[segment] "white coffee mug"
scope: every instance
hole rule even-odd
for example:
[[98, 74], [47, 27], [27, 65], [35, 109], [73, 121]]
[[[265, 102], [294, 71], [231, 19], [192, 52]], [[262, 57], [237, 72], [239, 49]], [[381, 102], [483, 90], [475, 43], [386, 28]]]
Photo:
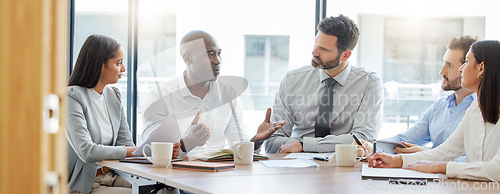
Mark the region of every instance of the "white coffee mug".
[[361, 157], [357, 158], [358, 152], [358, 150], [361, 150], [363, 156], [365, 153], [364, 149], [360, 148], [357, 148], [357, 146], [352, 144], [337, 144], [335, 147], [335, 154], [337, 166], [353, 166], [358, 163], [361, 159]]
[[234, 162], [234, 164], [252, 164], [253, 160], [254, 142], [233, 142]]
[[[171, 162], [172, 155], [173, 149], [173, 143], [165, 142], [152, 142], [151, 145], [147, 144], [144, 146], [142, 151], [144, 156], [149, 162], [153, 163], [153, 167], [167, 167]], [[148, 146], [151, 150], [151, 159], [146, 155], [145, 150]]]

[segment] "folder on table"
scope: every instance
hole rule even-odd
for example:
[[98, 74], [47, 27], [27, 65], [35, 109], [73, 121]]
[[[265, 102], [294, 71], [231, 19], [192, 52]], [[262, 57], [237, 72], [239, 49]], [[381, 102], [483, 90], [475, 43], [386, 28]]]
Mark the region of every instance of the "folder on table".
[[430, 173], [426, 173], [398, 168], [374, 168], [368, 167], [368, 164], [363, 164], [362, 167], [362, 179], [364, 180], [368, 179], [379, 180], [385, 180], [393, 178], [402, 179], [426, 179], [431, 181], [435, 179], [439, 179], [441, 175]]
[[188, 170], [205, 171], [214, 172], [232, 170], [236, 167], [233, 163], [228, 164], [226, 163], [213, 163], [209, 162], [193, 161], [181, 161], [183, 162], [178, 162], [172, 163], [172, 167], [175, 169], [184, 169]]

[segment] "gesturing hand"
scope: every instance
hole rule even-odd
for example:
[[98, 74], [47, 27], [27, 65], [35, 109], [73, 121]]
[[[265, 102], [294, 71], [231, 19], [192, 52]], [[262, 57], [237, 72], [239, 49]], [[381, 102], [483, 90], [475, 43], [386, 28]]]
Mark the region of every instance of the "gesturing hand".
[[278, 121], [270, 124], [271, 108], [268, 108], [266, 114], [266, 116], [264, 120], [260, 126], [259, 126], [256, 134], [253, 139], [255, 141], [262, 141], [270, 137], [277, 129], [282, 128], [282, 126], [287, 122], [285, 121]]
[[198, 124], [199, 118], [199, 112], [193, 120], [190, 127], [187, 129], [188, 133], [188, 135], [187, 135], [181, 139], [181, 148], [184, 152], [188, 152], [197, 146], [201, 146], [204, 145], [209, 138], [211, 134], [210, 130], [205, 124], [201, 123]]

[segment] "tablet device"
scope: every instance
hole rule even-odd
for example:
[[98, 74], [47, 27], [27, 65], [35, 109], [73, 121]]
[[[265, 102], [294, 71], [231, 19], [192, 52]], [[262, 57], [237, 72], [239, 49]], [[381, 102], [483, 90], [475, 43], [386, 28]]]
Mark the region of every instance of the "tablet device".
[[391, 142], [387, 141], [377, 140], [377, 144], [376, 147], [377, 151], [381, 151], [390, 154], [396, 154], [393, 150], [394, 148], [399, 147], [406, 148], [408, 147], [399, 142]]

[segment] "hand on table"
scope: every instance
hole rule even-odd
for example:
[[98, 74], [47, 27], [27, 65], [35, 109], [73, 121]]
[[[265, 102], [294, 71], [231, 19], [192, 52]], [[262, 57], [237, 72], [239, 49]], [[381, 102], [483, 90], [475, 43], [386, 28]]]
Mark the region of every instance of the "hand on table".
[[440, 162], [432, 161], [419, 161], [419, 162], [412, 164], [408, 165], [405, 167], [403, 168], [406, 169], [413, 170], [426, 173], [439, 173], [446, 174], [447, 164], [447, 162], [443, 162], [439, 161]]
[[413, 153], [427, 150], [425, 148], [418, 145], [402, 141], [401, 142], [402, 144], [408, 147], [408, 148], [397, 147], [393, 149], [394, 152], [399, 154], [403, 153], [407, 154], [408, 153]]
[[178, 157], [180, 152], [181, 143], [175, 143], [174, 145], [173, 143], [173, 148], [172, 157], [173, 159]]
[[401, 168], [403, 163], [402, 159], [400, 155], [390, 155], [385, 153], [379, 152], [374, 154], [370, 154], [367, 158], [369, 166], [369, 167], [382, 168]]
[[290, 153], [303, 152], [303, 149], [301, 144], [298, 140], [293, 142], [285, 144], [282, 144], [280, 148], [279, 148], [277, 153]]

